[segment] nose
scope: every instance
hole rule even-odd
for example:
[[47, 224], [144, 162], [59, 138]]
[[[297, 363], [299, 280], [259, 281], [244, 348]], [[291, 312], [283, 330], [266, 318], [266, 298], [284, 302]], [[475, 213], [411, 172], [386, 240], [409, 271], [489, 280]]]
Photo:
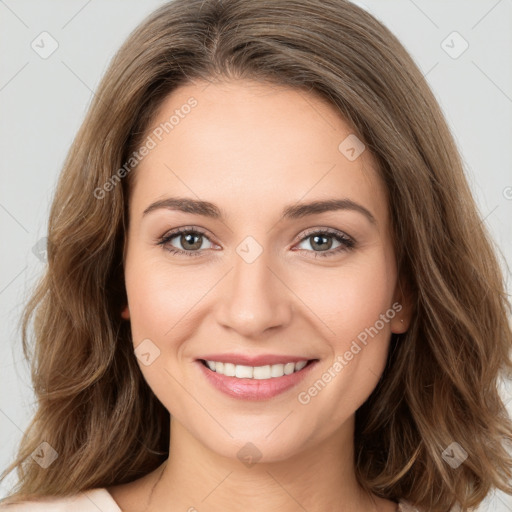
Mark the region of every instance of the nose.
[[228, 275], [219, 291], [216, 311], [218, 323], [225, 328], [235, 331], [241, 336], [257, 339], [262, 337], [271, 329], [283, 328], [290, 323], [292, 316], [292, 308], [293, 294], [285, 284], [285, 279], [270, 261], [265, 251], [254, 261], [249, 263], [237, 254], [234, 255], [234, 267]]

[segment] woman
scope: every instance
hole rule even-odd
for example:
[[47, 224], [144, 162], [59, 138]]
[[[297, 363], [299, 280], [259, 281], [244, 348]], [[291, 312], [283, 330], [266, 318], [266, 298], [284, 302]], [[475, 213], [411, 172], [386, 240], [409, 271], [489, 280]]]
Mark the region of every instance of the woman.
[[512, 440], [512, 423], [497, 391], [497, 379], [510, 374], [512, 337], [507, 318], [510, 308], [492, 245], [477, 213], [453, 139], [437, 104], [419, 70], [394, 36], [368, 13], [344, 0], [222, 1], [177, 0], [158, 9], [129, 37], [108, 69], [66, 161], [52, 207], [49, 226], [48, 270], [24, 315], [24, 333], [35, 312], [34, 386], [40, 405], [13, 465], [20, 479], [5, 510], [53, 510], [57, 506], [107, 511], [174, 510], [440, 511], [478, 506], [494, 487], [512, 494], [512, 461], [505, 445]]

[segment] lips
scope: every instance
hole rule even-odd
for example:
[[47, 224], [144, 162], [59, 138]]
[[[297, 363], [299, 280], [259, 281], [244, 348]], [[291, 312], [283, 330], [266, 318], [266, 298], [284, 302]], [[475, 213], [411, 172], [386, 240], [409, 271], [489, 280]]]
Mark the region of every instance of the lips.
[[[306, 357], [271, 355], [265, 355], [253, 357], [245, 355], [225, 354], [210, 354], [196, 361], [198, 368], [209, 384], [230, 397], [245, 400], [267, 400], [289, 390], [294, 387], [306, 377], [318, 363], [318, 359], [310, 359]], [[270, 378], [242, 378], [234, 376], [227, 376], [209, 368], [206, 362], [207, 360], [230, 364], [237, 366], [263, 367], [269, 365], [284, 365], [296, 362], [308, 362], [304, 365], [299, 365], [300, 370], [296, 370], [292, 373]]]
[[236, 365], [240, 365], [256, 367], [261, 366], [279, 364], [285, 364], [291, 362], [296, 363], [302, 361], [306, 361], [314, 359], [314, 358], [306, 356], [282, 355], [270, 354], [264, 355], [252, 356], [245, 354], [209, 354], [202, 357], [198, 360], [211, 361], [216, 361], [226, 363], [231, 363]]

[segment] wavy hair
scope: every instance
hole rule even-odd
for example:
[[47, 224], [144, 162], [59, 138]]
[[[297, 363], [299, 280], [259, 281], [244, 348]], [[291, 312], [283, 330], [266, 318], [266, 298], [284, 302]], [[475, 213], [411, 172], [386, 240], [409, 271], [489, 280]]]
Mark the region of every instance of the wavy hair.
[[[16, 468], [18, 480], [10, 499], [68, 495], [96, 487], [104, 487], [129, 482], [151, 472], [169, 456], [169, 414], [145, 382], [133, 352], [129, 322], [121, 320], [120, 312], [127, 299], [124, 285], [123, 260], [129, 192], [136, 169], [115, 174], [140, 146], [163, 99], [179, 86], [198, 80], [249, 79], [298, 89], [324, 98], [336, 109], [374, 156], [387, 189], [398, 272], [409, 290], [414, 313], [408, 333], [392, 336], [386, 368], [375, 390], [356, 413], [355, 460], [357, 479], [365, 489], [391, 500], [403, 499], [432, 512], [445, 512], [457, 503], [464, 510], [478, 505], [494, 487], [512, 494], [512, 459], [507, 447], [512, 440], [512, 422], [497, 390], [500, 379], [512, 375], [512, 334], [508, 318], [511, 312], [496, 249], [482, 222], [465, 177], [461, 159], [442, 112], [421, 72], [395, 36], [369, 13], [345, 0], [176, 0], [160, 6], [134, 30], [112, 60], [66, 158], [51, 208], [48, 230], [48, 266], [22, 316], [23, 355], [30, 361], [37, 408], [14, 461], [2, 475], [2, 479]], [[51, 466], [44, 470], [29, 457], [44, 440], [59, 454]], [[443, 460], [442, 452], [455, 441], [469, 454], [464, 463], [454, 470]]]

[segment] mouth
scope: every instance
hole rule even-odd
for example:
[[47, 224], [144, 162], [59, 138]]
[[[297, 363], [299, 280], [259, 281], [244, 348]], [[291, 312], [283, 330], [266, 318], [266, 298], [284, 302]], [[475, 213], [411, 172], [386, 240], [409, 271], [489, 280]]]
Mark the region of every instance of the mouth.
[[209, 360], [203, 360], [199, 360], [210, 370], [227, 377], [234, 377], [240, 379], [247, 379], [264, 380], [278, 378], [298, 372], [316, 360], [303, 360], [296, 362], [289, 362], [270, 365], [254, 366], [245, 365]]
[[[222, 392], [233, 398], [249, 400], [263, 400], [268, 399], [291, 389], [306, 377], [319, 360], [315, 359], [304, 359], [291, 357], [287, 358], [280, 358], [282, 362], [260, 365], [236, 364], [233, 358], [222, 357], [223, 362], [212, 358], [196, 360], [201, 371], [209, 383]], [[277, 357], [266, 357], [267, 362]]]

